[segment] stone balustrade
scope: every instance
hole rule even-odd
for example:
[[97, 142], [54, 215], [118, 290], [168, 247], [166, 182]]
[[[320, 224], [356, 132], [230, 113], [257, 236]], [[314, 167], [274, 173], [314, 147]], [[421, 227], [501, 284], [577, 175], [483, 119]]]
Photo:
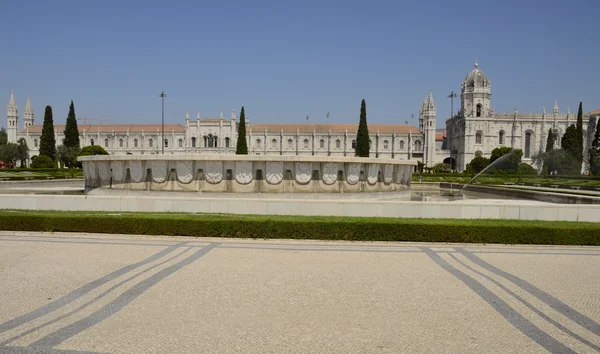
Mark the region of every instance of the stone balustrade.
[[417, 161], [351, 157], [313, 156], [192, 155], [103, 155], [81, 157], [77, 160], [82, 163], [85, 175], [86, 192], [95, 188], [106, 188], [126, 190], [212, 192], [251, 193], [344, 193], [400, 191], [409, 189], [413, 170], [417, 164]]

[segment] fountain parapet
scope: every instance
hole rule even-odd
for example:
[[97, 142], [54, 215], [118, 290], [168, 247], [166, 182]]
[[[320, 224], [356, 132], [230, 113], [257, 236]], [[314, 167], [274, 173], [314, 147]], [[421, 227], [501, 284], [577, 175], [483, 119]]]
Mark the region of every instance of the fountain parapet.
[[251, 193], [337, 193], [388, 192], [408, 190], [416, 161], [404, 160], [352, 157], [312, 156], [191, 155], [102, 155], [81, 157], [77, 160], [82, 163], [85, 176], [86, 192], [96, 188], [105, 188], [127, 190]]

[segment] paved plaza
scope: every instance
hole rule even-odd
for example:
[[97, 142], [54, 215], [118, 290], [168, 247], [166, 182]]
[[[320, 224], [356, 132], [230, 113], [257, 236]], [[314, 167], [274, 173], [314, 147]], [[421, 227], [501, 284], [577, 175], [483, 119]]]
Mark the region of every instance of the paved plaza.
[[592, 353], [600, 350], [600, 248], [585, 247], [391, 243], [329, 242], [275, 240], [211, 239], [115, 235], [3, 232], [0, 236], [0, 353], [436, 353]]

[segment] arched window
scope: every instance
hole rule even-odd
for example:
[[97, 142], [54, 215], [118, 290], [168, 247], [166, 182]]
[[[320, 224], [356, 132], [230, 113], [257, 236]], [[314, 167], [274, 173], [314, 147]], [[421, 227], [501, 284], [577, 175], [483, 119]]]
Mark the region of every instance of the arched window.
[[482, 106], [481, 104], [477, 104], [476, 109], [476, 117], [481, 117], [482, 111]]
[[119, 147], [122, 148], [123, 146], [123, 139], [119, 139]]
[[477, 157], [481, 157], [483, 156], [483, 152], [479, 150], [475, 152], [475, 156]]
[[191, 139], [192, 147], [195, 148], [196, 146], [196, 137], [192, 137]]
[[531, 132], [526, 132], [525, 137], [525, 142], [524, 157], [526, 158], [530, 158], [531, 146]]
[[272, 148], [275, 149], [277, 148], [277, 141], [276, 139], [272, 139]]
[[152, 147], [153, 147], [153, 139], [149, 139], [149, 145], [147, 146]]
[[477, 132], [476, 135], [475, 143], [478, 144], [482, 144], [482, 134], [481, 132]]
[[309, 141], [308, 139], [304, 139], [303, 144], [304, 142], [304, 149], [308, 149], [309, 148], [308, 144], [309, 146]]
[[288, 139], [288, 148], [291, 149], [293, 148], [293, 141], [292, 139]]
[[165, 139], [164, 142], [164, 147], [167, 148], [168, 148], [168, 139]]
[[218, 147], [218, 136], [214, 136], [213, 139], [213, 147], [216, 148]]
[[38, 140], [36, 139], [34, 139], [34, 147], [38, 147]]
[[389, 145], [388, 141], [389, 140], [384, 140], [383, 146], [385, 150], [388, 150], [388, 146], [389, 148], [388, 143]]
[[138, 139], [134, 139], [134, 147], [137, 148], [138, 148]]
[[404, 150], [404, 141], [400, 141], [399, 144], [399, 148], [400, 150]]
[[256, 142], [257, 148], [261, 148], [261, 139], [257, 139]]
[[320, 143], [320, 148], [323, 149], [325, 148], [325, 143], [324, 139], [320, 139], [319, 145]]
[[94, 139], [91, 139], [91, 146], [94, 146]]
[[416, 140], [414, 144], [415, 151], [421, 151], [422, 149], [422, 142], [420, 140]]
[[340, 149], [341, 147], [341, 141], [338, 139], [337, 139], [335, 144], [336, 148], [336, 149]]
[[[107, 149], [108, 147], [108, 139], [105, 139], [104, 141], [104, 145]], [[92, 140], [92, 146], [93, 144], [93, 138]]]
[[499, 133], [499, 144], [502, 145], [504, 144], [504, 138], [505, 132], [501, 130]]
[[178, 143], [179, 148], [183, 148], [183, 141], [184, 140], [180, 139], [179, 138]]
[[352, 140], [351, 147], [352, 145], [352, 149], [356, 149], [356, 140]]
[[231, 138], [227, 137], [225, 139], [225, 145], [226, 145], [225, 147], [229, 148], [230, 146], [230, 139]]

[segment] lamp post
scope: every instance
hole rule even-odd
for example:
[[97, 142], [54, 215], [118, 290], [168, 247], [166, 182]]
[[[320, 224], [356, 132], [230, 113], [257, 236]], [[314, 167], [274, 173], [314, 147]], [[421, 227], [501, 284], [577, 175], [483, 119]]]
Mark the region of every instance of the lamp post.
[[457, 97], [457, 94], [452, 91], [452, 92], [446, 97], [451, 98], [451, 113], [450, 118], [454, 117], [453, 116], [453, 99]]
[[162, 139], [161, 143], [162, 147], [162, 153], [164, 156], [164, 147], [165, 143], [164, 132], [164, 98], [168, 97], [167, 96], [164, 92], [163, 90], [159, 96], [160, 97], [161, 97], [162, 118]]

